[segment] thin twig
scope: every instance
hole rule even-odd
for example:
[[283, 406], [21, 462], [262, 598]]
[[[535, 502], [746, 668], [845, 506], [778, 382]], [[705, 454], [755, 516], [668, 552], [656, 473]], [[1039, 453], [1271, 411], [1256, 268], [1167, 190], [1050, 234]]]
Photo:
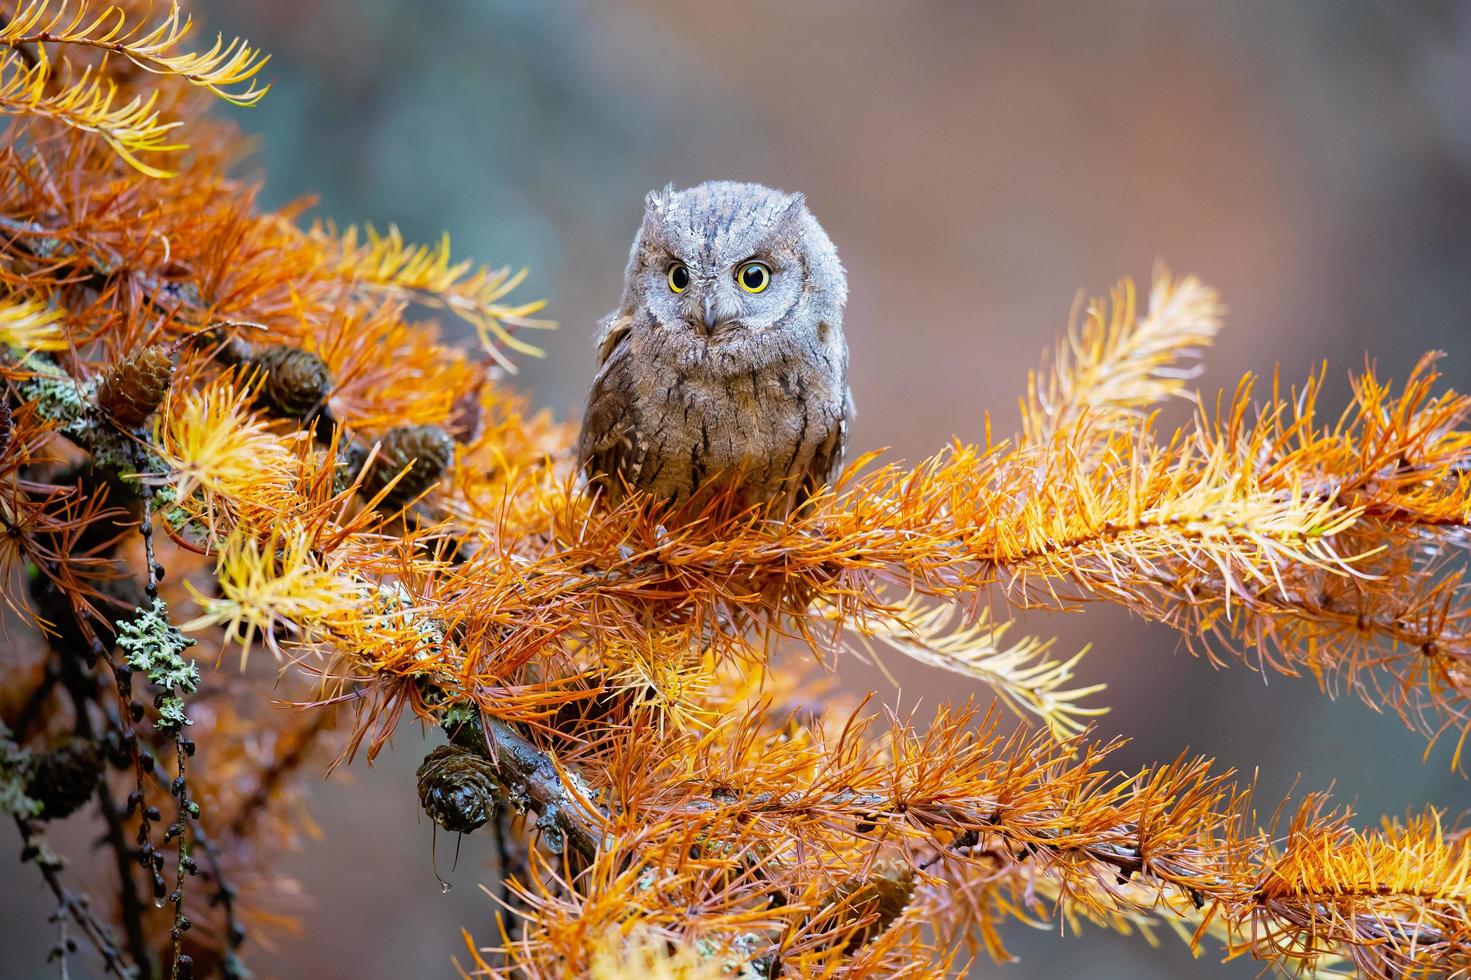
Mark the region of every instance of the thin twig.
[[69, 980], [68, 955], [73, 944], [68, 934], [69, 915], [64, 904], [59, 904], [52, 917], [58, 927], [58, 942], [53, 952], [58, 964], [59, 974], [62, 980]]
[[[123, 817], [109, 791], [106, 780], [101, 780], [96, 796], [107, 828], [105, 838], [108, 848], [113, 854], [119, 881], [120, 914], [130, 956], [141, 969], [148, 972], [151, 956], [142, 925], [143, 906], [133, 874], [134, 849], [129, 846], [124, 827]], [[104, 682], [99, 674], [85, 674], [79, 657], [59, 651], [60, 680], [73, 705], [74, 723], [78, 735], [93, 742], [101, 741], [89, 711], [93, 704], [99, 704], [103, 693], [98, 686]], [[130, 747], [135, 770], [139, 775], [139, 797], [141, 801], [141, 774], [136, 733], [131, 723], [130, 698], [123, 690], [127, 685], [103, 644], [89, 625], [78, 617], [93, 652], [93, 662], [106, 661], [114, 673], [115, 683], [110, 685], [118, 696], [119, 716], [115, 719], [125, 745]], [[144, 810], [143, 803], [139, 802], [136, 809]]]
[[[189, 861], [187, 853], [188, 830], [192, 817], [187, 787], [187, 762], [189, 741], [184, 734], [184, 726], [180, 725], [174, 733], [177, 776], [170, 788], [173, 795], [177, 797], [177, 821], [166, 830], [165, 841], [171, 835], [176, 838], [175, 887], [170, 897], [173, 907], [173, 924], [171, 929], [172, 949], [169, 980], [179, 980], [181, 975], [192, 976], [192, 961], [182, 955], [182, 937], [190, 925], [183, 911], [186, 871]], [[156, 559], [152, 523], [153, 517], [152, 486], [141, 482], [138, 490], [143, 510], [140, 526], [146, 565], [146, 595], [153, 600], [157, 600], [159, 575], [162, 570]], [[140, 453], [139, 466], [144, 463]]]
[[15, 822], [22, 838], [23, 851], [40, 870], [43, 878], [57, 900], [59, 908], [63, 908], [102, 957], [104, 970], [114, 976], [128, 980], [134, 976], [134, 972], [112, 938], [110, 929], [92, 915], [85, 900], [73, 895], [60, 880], [58, 861], [48, 857], [42, 836], [29, 820], [16, 815]]

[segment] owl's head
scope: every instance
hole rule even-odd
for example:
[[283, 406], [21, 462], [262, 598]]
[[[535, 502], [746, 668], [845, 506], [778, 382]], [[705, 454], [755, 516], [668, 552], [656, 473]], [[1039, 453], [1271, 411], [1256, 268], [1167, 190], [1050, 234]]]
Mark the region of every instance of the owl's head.
[[623, 309], [644, 311], [655, 327], [691, 337], [714, 347], [741, 346], [771, 331], [840, 331], [842, 308], [846, 298], [846, 279], [832, 242], [805, 205], [804, 195], [784, 193], [758, 184], [712, 181], [679, 192], [670, 187], [647, 195], [644, 217], [632, 250], [626, 276]]

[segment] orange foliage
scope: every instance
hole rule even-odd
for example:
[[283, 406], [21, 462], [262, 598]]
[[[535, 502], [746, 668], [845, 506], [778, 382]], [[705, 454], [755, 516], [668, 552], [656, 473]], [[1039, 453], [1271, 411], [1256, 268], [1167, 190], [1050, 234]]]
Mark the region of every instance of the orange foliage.
[[[1258, 823], [1245, 789], [1201, 759], [1119, 774], [1084, 731], [1100, 691], [1069, 688], [1076, 656], [1055, 659], [1044, 639], [1007, 643], [1002, 609], [1108, 601], [1174, 627], [1201, 653], [1348, 688], [1434, 736], [1471, 731], [1471, 589], [1464, 570], [1471, 512], [1471, 398], [1442, 390], [1430, 356], [1398, 387], [1366, 369], [1341, 415], [1321, 417], [1321, 373], [1295, 388], [1244, 381], [1212, 404], [1189, 391], [1190, 364], [1220, 329], [1221, 303], [1200, 281], [1157, 271], [1143, 311], [1129, 282], [1094, 304], [1025, 394], [1020, 436], [949, 446], [910, 468], [866, 455], [795, 516], [739, 508], [718, 492], [678, 507], [638, 498], [607, 508], [582, 494], [568, 426], [534, 412], [503, 381], [540, 304], [509, 299], [521, 277], [452, 258], [449, 247], [300, 221], [305, 203], [267, 214], [229, 170], [240, 138], [201, 112], [210, 94], [248, 105], [265, 95], [259, 52], [238, 41], [190, 54], [187, 16], [29, 0], [0, 29], [0, 109], [15, 119], [0, 141], [0, 371], [10, 391], [0, 466], [4, 600], [51, 630], [54, 671], [16, 670], [5, 695], [8, 752], [38, 747], [63, 727], [120, 753], [127, 771], [96, 782], [105, 835], [119, 852], [117, 939], [37, 857], [61, 907], [100, 951], [107, 969], [237, 974], [241, 921], [276, 917], [283, 886], [260, 862], [308, 829], [291, 774], [382, 745], [406, 710], [441, 724], [459, 744], [494, 763], [494, 802], [528, 816], [495, 823], [529, 850], [505, 884], [506, 916], [469, 948], [467, 970], [498, 975], [950, 976], [981, 951], [1001, 958], [1000, 923], [1062, 916], [1145, 932], [1162, 924], [1197, 942], [1294, 970], [1402, 977], [1463, 975], [1471, 966], [1471, 842], [1431, 812], [1366, 833], [1314, 795], [1282, 822]], [[790, 636], [827, 662], [837, 650], [891, 648], [990, 685], [1001, 704], [1041, 723], [1036, 733], [1005, 733], [995, 713], [958, 706], [924, 720], [798, 694], [811, 679], [767, 664], [773, 643]], [[144, 344], [162, 344], [175, 369], [152, 423], [125, 431], [95, 406], [98, 384]], [[332, 381], [329, 397], [303, 419], [273, 410], [258, 394], [273, 345], [313, 354]], [[444, 309], [474, 326], [485, 355], [445, 343], [418, 308]], [[195, 688], [176, 622], [222, 655]], [[1193, 421], [1164, 431], [1153, 413], [1164, 398], [1195, 399]], [[23, 799], [11, 808], [28, 843], [41, 840], [43, 815]], [[442, 446], [453, 436], [453, 460], [392, 456], [384, 446]], [[169, 715], [175, 700], [198, 724], [198, 747]], [[352, 706], [352, 730], [334, 734], [337, 705]], [[153, 892], [175, 898], [171, 917], [151, 910]], [[132, 700], [149, 676], [159, 709]], [[127, 858], [128, 839], [144, 842], [146, 869]], [[196, 872], [225, 900], [195, 895]], [[281, 682], [300, 710], [276, 707]], [[165, 881], [163, 846], [179, 851]]]

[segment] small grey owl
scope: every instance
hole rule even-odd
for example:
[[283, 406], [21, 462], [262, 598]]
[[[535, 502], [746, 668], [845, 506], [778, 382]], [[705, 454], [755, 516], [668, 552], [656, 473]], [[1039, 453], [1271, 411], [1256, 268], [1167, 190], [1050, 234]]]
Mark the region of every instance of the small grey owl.
[[841, 462], [851, 402], [846, 382], [847, 350], [841, 324], [847, 281], [832, 242], [806, 206], [804, 197], [749, 183], [707, 182], [691, 189], [648, 194], [643, 220], [632, 246], [619, 307], [601, 321], [598, 345], [599, 370], [592, 384], [579, 443], [580, 458], [593, 486], [617, 500], [624, 484], [662, 498], [682, 501], [707, 482], [736, 482], [748, 503], [782, 499], [789, 509], [834, 476]]

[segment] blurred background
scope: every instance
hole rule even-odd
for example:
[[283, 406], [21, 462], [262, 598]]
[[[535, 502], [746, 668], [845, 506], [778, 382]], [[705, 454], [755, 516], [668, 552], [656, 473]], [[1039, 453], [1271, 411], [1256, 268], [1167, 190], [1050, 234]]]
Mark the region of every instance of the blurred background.
[[[562, 330], [542, 337], [549, 357], [525, 364], [517, 383], [560, 417], [576, 415], [593, 370], [592, 324], [614, 304], [645, 191], [714, 177], [753, 180], [805, 193], [848, 266], [852, 292], [846, 320], [858, 414], [849, 445], [919, 459], [952, 437], [978, 439], [988, 410], [999, 433], [1014, 430], [1026, 375], [1063, 327], [1078, 291], [1100, 292], [1122, 274], [1145, 280], [1158, 257], [1221, 288], [1230, 317], [1200, 386], [1212, 392], [1250, 370], [1300, 379], [1328, 360], [1327, 407], [1347, 399], [1346, 375], [1370, 359], [1399, 380], [1426, 349], [1442, 348], [1448, 384], [1471, 388], [1471, 5], [1356, 0], [1116, 3], [752, 0], [736, 5], [594, 0], [206, 0], [207, 28], [245, 36], [272, 52], [270, 96], [237, 118], [261, 142], [242, 172], [263, 175], [266, 206], [316, 193], [322, 217], [399, 225], [412, 240], [452, 233], [458, 255], [533, 269], [526, 294], [546, 296]], [[1100, 736], [1129, 735], [1120, 768], [1173, 758], [1186, 746], [1258, 780], [1266, 810], [1284, 794], [1330, 787], [1368, 823], [1426, 804], [1471, 810], [1471, 783], [1450, 773], [1446, 745], [1422, 761], [1424, 739], [1355, 700], [1320, 697], [1311, 681], [1212, 668], [1183, 651], [1173, 635], [1100, 606], [1081, 615], [1029, 616], [1030, 630], [1062, 636], [1060, 649], [1093, 643], [1081, 679], [1109, 683]], [[431, 862], [431, 829], [412, 792], [412, 773], [425, 749], [416, 725], [406, 724], [380, 761], [319, 784], [313, 809], [325, 838], [282, 862], [313, 898], [299, 939], [249, 957], [259, 976], [450, 977], [461, 926], [492, 941], [491, 842], [467, 836], [452, 871], [453, 840], [440, 835], [437, 867], [454, 889], [443, 893]], [[976, 977], [1255, 977], [1259, 965], [1198, 960], [1167, 936], [1162, 949], [1097, 931], [1060, 937], [1014, 925], [1005, 934], [1018, 962], [977, 966]], [[5, 975], [43, 975], [49, 905], [12, 888], [0, 890]], [[903, 690], [849, 660], [842, 684], [905, 707], [957, 694], [953, 678], [897, 661]]]

